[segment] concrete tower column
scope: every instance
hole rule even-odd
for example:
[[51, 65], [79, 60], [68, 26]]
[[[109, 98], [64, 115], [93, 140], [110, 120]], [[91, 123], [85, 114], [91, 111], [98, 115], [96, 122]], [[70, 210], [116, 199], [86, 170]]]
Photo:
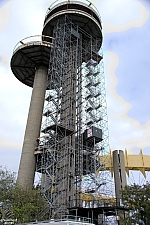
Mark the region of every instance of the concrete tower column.
[[35, 154], [34, 156], [35, 147], [37, 147], [37, 143], [36, 139], [38, 138], [40, 134], [40, 130], [41, 126], [43, 109], [45, 96], [47, 77], [47, 72], [48, 70], [46, 66], [38, 66], [36, 70], [35, 75], [32, 94], [29, 111], [25, 134], [24, 139], [22, 153], [21, 157], [19, 170], [18, 175], [17, 182], [24, 187], [31, 188], [32, 188], [34, 183], [35, 167]]
[[113, 151], [113, 158], [114, 172], [115, 188], [116, 196], [117, 200], [117, 204], [119, 207], [120, 203], [121, 195], [121, 190], [127, 185], [126, 180], [125, 166], [124, 157], [124, 152], [121, 150], [117, 150]]

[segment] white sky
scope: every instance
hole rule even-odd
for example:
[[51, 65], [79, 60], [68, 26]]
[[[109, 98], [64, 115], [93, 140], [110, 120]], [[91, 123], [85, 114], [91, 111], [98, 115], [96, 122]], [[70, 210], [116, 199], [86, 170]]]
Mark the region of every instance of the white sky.
[[[149, 0], [95, 0], [93, 2], [100, 12], [102, 21], [104, 39], [103, 44], [107, 99], [108, 111], [110, 146], [111, 149], [127, 149], [128, 151], [138, 153], [137, 149], [142, 148], [145, 154], [150, 154], [150, 61], [150, 4]], [[46, 0], [28, 0], [24, 1], [16, 0], [0, 0], [0, 165], [6, 166], [13, 171], [17, 171], [18, 169], [23, 139], [27, 117], [31, 93], [32, 89], [24, 85], [13, 76], [10, 67], [10, 61], [13, 49], [19, 40], [32, 35], [41, 34], [45, 14], [52, 1]]]

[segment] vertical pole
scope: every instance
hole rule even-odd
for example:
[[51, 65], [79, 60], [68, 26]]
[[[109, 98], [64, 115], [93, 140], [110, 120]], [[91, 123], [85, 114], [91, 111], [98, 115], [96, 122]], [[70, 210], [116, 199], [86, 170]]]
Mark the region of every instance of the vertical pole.
[[116, 200], [117, 206], [121, 205], [120, 204], [121, 194], [121, 190], [126, 186], [126, 182], [125, 167], [124, 158], [124, 154], [122, 150], [119, 150], [119, 153], [118, 150], [114, 150], [116, 151], [113, 151], [113, 160], [114, 172], [115, 188], [117, 202]]
[[35, 158], [34, 151], [37, 146], [37, 141], [35, 140], [39, 137], [40, 133], [43, 109], [45, 96], [47, 77], [47, 68], [44, 66], [38, 66], [36, 70], [35, 75], [32, 94], [29, 111], [25, 134], [24, 139], [21, 158], [20, 163], [17, 181], [21, 186], [26, 187], [30, 189], [32, 189], [34, 183], [35, 169], [35, 162], [36, 164]]

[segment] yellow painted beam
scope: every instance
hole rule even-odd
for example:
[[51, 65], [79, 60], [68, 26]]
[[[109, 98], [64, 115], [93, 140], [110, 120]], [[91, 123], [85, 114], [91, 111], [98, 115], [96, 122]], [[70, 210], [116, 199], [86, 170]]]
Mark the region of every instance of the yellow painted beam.
[[[143, 155], [142, 151], [141, 149], [139, 155], [132, 154], [132, 155], [127, 153], [126, 149], [124, 152], [125, 168], [127, 174], [129, 177], [129, 170], [138, 170], [142, 173], [145, 178], [146, 176], [145, 170], [146, 171], [150, 171], [150, 155]], [[106, 170], [110, 170], [112, 174], [114, 170], [113, 163], [112, 151], [110, 151], [110, 155], [102, 156], [99, 159], [101, 163], [102, 160], [105, 164], [105, 166]], [[100, 167], [97, 172], [101, 170]]]

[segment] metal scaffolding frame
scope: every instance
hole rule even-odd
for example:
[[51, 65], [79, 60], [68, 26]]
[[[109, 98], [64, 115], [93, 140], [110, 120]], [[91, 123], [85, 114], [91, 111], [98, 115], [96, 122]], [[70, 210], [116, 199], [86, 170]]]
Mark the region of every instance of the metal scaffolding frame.
[[110, 175], [105, 169], [105, 162], [98, 159], [107, 160], [107, 157], [101, 157], [99, 156], [109, 155], [107, 112], [105, 88], [105, 81], [103, 68], [102, 51], [99, 51], [102, 40], [94, 37], [87, 33], [76, 24], [68, 15], [64, 15], [55, 25], [53, 31], [53, 38], [52, 42], [53, 48], [51, 48], [48, 74], [47, 87], [41, 132], [41, 136], [38, 140], [38, 146], [35, 150], [36, 160], [36, 171], [42, 174], [42, 188], [51, 210], [51, 218], [55, 217], [59, 218], [61, 214], [67, 213], [69, 209], [76, 207], [83, 207], [83, 193], [89, 193], [92, 197], [95, 194], [103, 196], [109, 196], [112, 194], [110, 184], [111, 180]]

